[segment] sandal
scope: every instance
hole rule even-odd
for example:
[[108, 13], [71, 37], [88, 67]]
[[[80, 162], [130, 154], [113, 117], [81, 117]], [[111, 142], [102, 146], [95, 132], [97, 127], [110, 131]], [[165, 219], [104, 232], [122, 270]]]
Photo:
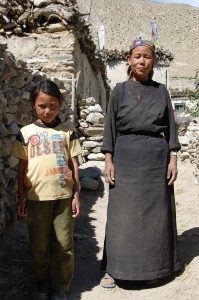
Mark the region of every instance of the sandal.
[[115, 281], [108, 273], [106, 273], [103, 278], [102, 278], [100, 282], [100, 286], [104, 288], [114, 288], [116, 286]]

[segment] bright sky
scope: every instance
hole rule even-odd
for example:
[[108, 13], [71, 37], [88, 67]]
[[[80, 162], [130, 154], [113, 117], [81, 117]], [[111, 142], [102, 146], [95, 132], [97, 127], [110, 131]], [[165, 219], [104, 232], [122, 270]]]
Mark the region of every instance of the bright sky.
[[153, 2], [157, 2], [172, 3], [182, 3], [191, 5], [197, 7], [199, 7], [199, 0], [149, 0]]

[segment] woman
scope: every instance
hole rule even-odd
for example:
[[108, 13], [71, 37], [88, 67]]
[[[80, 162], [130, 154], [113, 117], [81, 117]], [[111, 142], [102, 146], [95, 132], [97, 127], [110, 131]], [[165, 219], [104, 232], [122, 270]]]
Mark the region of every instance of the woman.
[[173, 190], [173, 184], [177, 176], [177, 152], [180, 148], [175, 125], [173, 111], [168, 91], [165, 86], [152, 80], [153, 70], [155, 59], [155, 48], [153, 43], [145, 40], [135, 40], [131, 46], [128, 58], [129, 69], [128, 70], [129, 80], [118, 84], [113, 90], [107, 113], [102, 151], [105, 155], [105, 181], [110, 184], [109, 202], [107, 216], [106, 234], [102, 264], [102, 269], [107, 272], [100, 282], [102, 287], [115, 287], [114, 279], [148, 281], [170, 276], [181, 268], [178, 257], [176, 241], [176, 227], [175, 206]]

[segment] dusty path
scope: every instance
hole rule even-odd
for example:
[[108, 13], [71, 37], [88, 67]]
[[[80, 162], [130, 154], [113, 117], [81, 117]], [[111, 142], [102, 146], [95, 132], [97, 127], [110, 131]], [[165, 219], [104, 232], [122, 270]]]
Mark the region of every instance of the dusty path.
[[[82, 207], [82, 217], [76, 222], [75, 231], [75, 259], [76, 263], [74, 279], [68, 296], [68, 300], [132, 300], [199, 300], [199, 222], [198, 187], [193, 177], [193, 167], [187, 162], [179, 165], [179, 174], [178, 179], [175, 185], [179, 244], [183, 258], [186, 263], [186, 268], [183, 274], [169, 282], [162, 282], [161, 285], [150, 287], [151, 286], [135, 285], [119, 287], [108, 290], [104, 289], [99, 286], [100, 279], [103, 274], [100, 270], [100, 262], [102, 254], [107, 202], [107, 193], [86, 191], [81, 191]], [[6, 233], [0, 243], [0, 299], [3, 300], [27, 300], [31, 299], [31, 293], [34, 287], [33, 279], [31, 271], [27, 232], [23, 222], [19, 221], [17, 228]], [[103, 168], [102, 164], [98, 164], [98, 167]]]

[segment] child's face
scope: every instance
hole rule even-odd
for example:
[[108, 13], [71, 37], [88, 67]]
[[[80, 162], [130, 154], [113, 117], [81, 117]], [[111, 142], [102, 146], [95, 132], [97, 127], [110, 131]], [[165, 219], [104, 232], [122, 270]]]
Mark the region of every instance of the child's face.
[[60, 108], [61, 104], [58, 98], [55, 97], [44, 93], [42, 92], [40, 92], [37, 97], [35, 103], [33, 107], [36, 111], [38, 118], [41, 123], [53, 124], [57, 115], [58, 115]]

